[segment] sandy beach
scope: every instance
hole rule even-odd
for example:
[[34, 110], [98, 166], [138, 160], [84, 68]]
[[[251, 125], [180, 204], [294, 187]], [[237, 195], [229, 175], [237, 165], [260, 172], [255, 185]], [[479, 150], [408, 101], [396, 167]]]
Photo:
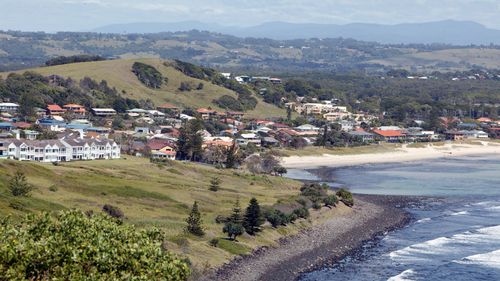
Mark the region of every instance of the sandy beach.
[[477, 144], [448, 143], [438, 146], [428, 145], [422, 148], [410, 148], [405, 145], [395, 151], [383, 153], [372, 153], [341, 155], [326, 154], [317, 156], [296, 156], [284, 157], [281, 164], [287, 168], [306, 168], [308, 169], [326, 166], [331, 167], [340, 167], [353, 166], [365, 164], [387, 163], [406, 162], [430, 159], [445, 158], [473, 155], [485, 155], [500, 154], [500, 144], [491, 142], [481, 142]]
[[[392, 196], [379, 196], [355, 195], [355, 206], [341, 215], [333, 216], [326, 221], [311, 228], [297, 235], [282, 240], [278, 247], [266, 248], [260, 248], [251, 255], [237, 258], [211, 274], [204, 276], [199, 280], [233, 280], [237, 281], [272, 280], [296, 280], [302, 273], [311, 271], [337, 262], [342, 258], [358, 249], [367, 241], [390, 230], [403, 226], [410, 221], [408, 213], [394, 206], [401, 206], [408, 202], [414, 202], [415, 198]], [[341, 205], [341, 209], [349, 208]]]

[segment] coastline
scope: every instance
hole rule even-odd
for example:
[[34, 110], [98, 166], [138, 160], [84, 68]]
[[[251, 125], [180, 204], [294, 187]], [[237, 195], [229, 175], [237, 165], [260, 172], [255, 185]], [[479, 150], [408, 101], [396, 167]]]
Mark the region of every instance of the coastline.
[[343, 155], [325, 154], [317, 156], [293, 156], [283, 157], [282, 161], [282, 165], [287, 168], [304, 169], [312, 169], [326, 166], [330, 168], [336, 168], [361, 165], [366, 164], [389, 163], [395, 163], [444, 158], [460, 157], [462, 156], [492, 154], [500, 154], [500, 144], [491, 142], [482, 142], [475, 144], [449, 143], [439, 146], [428, 145], [422, 148], [413, 148], [405, 146], [392, 152]]
[[333, 216], [320, 224], [293, 236], [282, 239], [277, 247], [263, 247], [256, 250], [250, 255], [238, 257], [199, 280], [236, 280], [240, 281], [261, 280], [297, 280], [301, 274], [334, 264], [346, 256], [356, 252], [364, 243], [392, 230], [403, 227], [409, 223], [411, 219], [409, 213], [400, 208], [410, 203], [417, 201], [416, 197], [367, 195], [355, 195], [355, 205], [349, 211], [339, 216]]

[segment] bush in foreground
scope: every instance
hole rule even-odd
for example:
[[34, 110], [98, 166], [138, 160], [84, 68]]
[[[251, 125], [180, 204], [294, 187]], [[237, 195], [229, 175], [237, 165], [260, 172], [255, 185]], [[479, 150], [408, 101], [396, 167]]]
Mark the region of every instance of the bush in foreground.
[[38, 215], [29, 214], [20, 222], [14, 222], [7, 218], [0, 221], [0, 272], [1, 280], [186, 280], [190, 273], [190, 269], [186, 262], [176, 258], [162, 248], [164, 237], [160, 230], [155, 228], [144, 230], [138, 230], [132, 225], [120, 224], [104, 215], [87, 216], [82, 212], [73, 210], [61, 212], [53, 216], [46, 213]]
[[343, 188], [340, 188], [336, 193], [337, 196], [340, 197], [340, 201], [341, 201], [348, 206], [351, 207], [354, 205], [354, 201], [353, 198], [352, 193], [347, 190]]

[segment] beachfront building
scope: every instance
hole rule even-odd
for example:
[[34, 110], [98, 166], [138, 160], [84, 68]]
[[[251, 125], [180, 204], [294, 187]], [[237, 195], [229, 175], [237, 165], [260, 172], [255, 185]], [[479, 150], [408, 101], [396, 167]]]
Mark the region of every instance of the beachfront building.
[[120, 146], [112, 140], [106, 139], [89, 139], [73, 138], [71, 139], [45, 140], [31, 140], [7, 139], [2, 141], [2, 145], [5, 149], [5, 157], [12, 159], [23, 161], [52, 162], [61, 162], [77, 160], [113, 159], [120, 159]]

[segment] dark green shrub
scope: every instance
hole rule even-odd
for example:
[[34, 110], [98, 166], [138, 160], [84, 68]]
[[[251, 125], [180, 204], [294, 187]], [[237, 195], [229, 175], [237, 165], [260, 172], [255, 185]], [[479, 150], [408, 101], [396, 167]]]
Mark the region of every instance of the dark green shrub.
[[309, 211], [307, 208], [303, 207], [301, 208], [296, 209], [292, 212], [295, 214], [300, 218], [308, 218], [310, 216]]
[[49, 187], [49, 191], [53, 192], [57, 192], [58, 191], [58, 187], [54, 185], [53, 185]]
[[312, 208], [316, 210], [322, 209], [321, 208], [322, 206], [319, 201], [314, 201], [312, 205]]
[[162, 75], [157, 69], [152, 66], [143, 63], [137, 62], [135, 62], [132, 67], [132, 71], [137, 77], [141, 83], [150, 88], [160, 88], [163, 82], [165, 81]]
[[343, 188], [340, 188], [336, 193], [336, 194], [344, 204], [350, 207], [352, 207], [354, 203], [352, 193], [347, 190]]
[[209, 241], [209, 245], [215, 247], [217, 247], [219, 243], [219, 239], [218, 238], [214, 238], [210, 240]]
[[20, 221], [13, 221], [7, 218], [0, 220], [0, 264], [1, 280], [166, 280], [187, 280], [190, 273], [189, 265], [163, 249], [164, 235], [160, 230], [155, 228], [138, 230], [132, 225], [122, 224], [103, 215], [86, 216], [83, 212], [73, 210], [61, 212], [55, 215], [44, 213], [36, 215], [30, 214]]
[[334, 195], [330, 195], [324, 198], [323, 197], [323, 202], [325, 206], [330, 207], [331, 207], [335, 206], [338, 202], [338, 198]]
[[114, 218], [120, 219], [124, 218], [124, 214], [122, 210], [115, 206], [109, 204], [105, 204], [102, 209], [105, 213]]

